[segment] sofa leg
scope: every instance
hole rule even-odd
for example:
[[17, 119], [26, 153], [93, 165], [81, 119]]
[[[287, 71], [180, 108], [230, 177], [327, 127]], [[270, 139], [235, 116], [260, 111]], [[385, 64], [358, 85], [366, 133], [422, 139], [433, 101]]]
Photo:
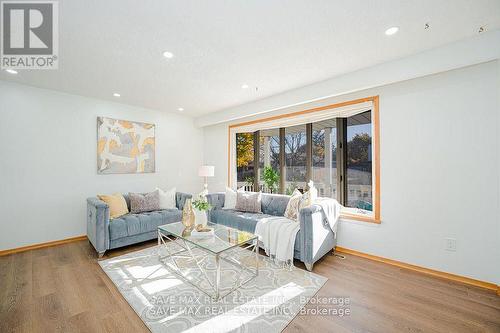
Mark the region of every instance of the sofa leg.
[[99, 259], [103, 257], [105, 253], [105, 251], [101, 251], [103, 252], [98, 252], [98, 257]]
[[308, 271], [312, 271], [313, 267], [313, 263], [305, 263], [306, 268]]

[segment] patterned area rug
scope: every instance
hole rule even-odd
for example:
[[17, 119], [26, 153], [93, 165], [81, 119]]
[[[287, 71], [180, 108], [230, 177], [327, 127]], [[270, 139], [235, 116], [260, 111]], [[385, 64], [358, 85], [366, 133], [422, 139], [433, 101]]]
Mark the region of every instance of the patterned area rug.
[[[159, 259], [168, 253], [162, 245], [150, 248], [106, 260], [98, 261], [102, 268], [114, 283], [124, 297], [152, 332], [281, 332], [328, 279], [295, 267], [283, 268], [276, 265], [266, 256], [258, 255], [259, 275], [220, 300], [215, 301], [197, 288], [183, 280], [169, 268], [173, 265], [169, 259]], [[193, 260], [183, 259], [176, 261], [179, 267], [190, 282], [207, 291], [211, 290], [207, 279], [215, 279], [215, 259], [202, 251], [194, 249], [193, 253], [202, 268], [207, 272], [205, 276]], [[221, 261], [222, 270], [221, 279], [222, 294], [231, 290], [235, 282], [244, 280], [247, 272], [225, 261]], [[237, 247], [229, 254], [248, 268], [254, 267], [256, 258], [253, 252]], [[171, 252], [178, 250], [177, 245], [170, 241], [169, 248]]]

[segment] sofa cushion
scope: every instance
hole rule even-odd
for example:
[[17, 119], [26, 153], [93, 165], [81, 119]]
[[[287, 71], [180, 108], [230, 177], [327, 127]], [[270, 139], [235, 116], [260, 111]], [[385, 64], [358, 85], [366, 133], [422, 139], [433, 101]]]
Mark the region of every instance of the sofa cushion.
[[159, 188], [155, 190], [158, 191], [159, 197], [159, 208], [160, 210], [177, 208], [176, 207], [176, 189], [175, 187], [173, 188], [165, 191]]
[[181, 221], [182, 213], [179, 209], [170, 209], [168, 210], [163, 210], [144, 213], [132, 214], [128, 214], [111, 220], [109, 226], [109, 232], [111, 240], [140, 234], [153, 231], [156, 231], [158, 226]]
[[235, 209], [239, 211], [245, 212], [256, 213], [261, 213], [261, 202], [262, 192], [251, 192], [237, 191], [237, 196]]
[[262, 194], [261, 204], [262, 208], [262, 213], [275, 216], [284, 216], [284, 215], [290, 196], [286, 195], [276, 194]]
[[303, 197], [301, 192], [297, 189], [295, 189], [291, 197], [288, 202], [285, 212], [284, 216], [296, 222], [298, 218], [299, 208], [302, 198]]
[[110, 195], [98, 195], [97, 197], [108, 205], [110, 214], [110, 218], [117, 218], [126, 214], [129, 213], [129, 210], [125, 199], [121, 194], [117, 193], [116, 194]]
[[238, 189], [236, 191], [228, 187], [226, 187], [226, 189], [224, 199], [224, 205], [223, 209], [235, 209], [237, 200], [237, 191], [242, 192], [243, 190]]
[[159, 191], [155, 189], [155, 191], [148, 193], [143, 194], [139, 193], [129, 193], [130, 203], [131, 208], [130, 211], [132, 213], [138, 213], [156, 211], [160, 209], [159, 195]]
[[216, 209], [218, 210], [213, 210], [210, 216], [211, 222], [221, 224], [226, 226], [253, 233], [255, 231], [255, 227], [258, 221], [263, 218], [270, 217], [270, 215], [259, 213], [240, 212], [240, 211], [225, 209]]

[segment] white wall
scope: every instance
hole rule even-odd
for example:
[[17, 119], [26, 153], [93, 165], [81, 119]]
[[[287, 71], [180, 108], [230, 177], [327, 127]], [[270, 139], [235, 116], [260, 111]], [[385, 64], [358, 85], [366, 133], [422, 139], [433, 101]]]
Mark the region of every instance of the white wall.
[[[121, 104], [92, 99], [0, 81], [0, 225], [0, 250], [77, 236], [86, 234], [86, 198], [101, 193], [152, 191], [157, 186], [165, 188], [176, 186], [178, 190], [191, 193], [201, 191], [202, 181], [197, 175], [197, 169], [202, 161], [202, 130], [194, 127], [193, 118], [133, 107]], [[97, 175], [96, 158], [97, 115], [156, 124], [156, 174]]]
[[[500, 141], [498, 133], [500, 129], [499, 110], [500, 66], [497, 60], [486, 63], [380, 87], [322, 101], [301, 108], [349, 100], [374, 95], [380, 95], [381, 175], [381, 213], [382, 221], [381, 225], [342, 220], [339, 232], [339, 245], [348, 248], [413, 264], [500, 284], [500, 199], [499, 195]], [[206, 163], [216, 165], [217, 175], [210, 183], [211, 190], [223, 190], [227, 180], [227, 124], [204, 127], [204, 159]], [[444, 250], [445, 237], [457, 238], [457, 252], [449, 252]], [[287, 105], [287, 99], [281, 103]]]
[[203, 127], [251, 116], [282, 110], [291, 106], [303, 105], [318, 100], [352, 93], [407, 80], [495, 60], [500, 58], [500, 30], [493, 30], [488, 32], [405, 57], [348, 73], [306, 86], [294, 89], [249, 103], [233, 107], [213, 113], [207, 114], [196, 119], [196, 124]]

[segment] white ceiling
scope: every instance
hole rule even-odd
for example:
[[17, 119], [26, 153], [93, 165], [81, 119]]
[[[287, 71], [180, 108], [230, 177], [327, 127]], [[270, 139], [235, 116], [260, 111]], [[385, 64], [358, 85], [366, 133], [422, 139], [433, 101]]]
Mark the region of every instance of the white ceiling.
[[[148, 108], [174, 112], [181, 106], [184, 114], [198, 116], [260, 99], [348, 72], [399, 58], [477, 34], [480, 25], [491, 31], [500, 27], [500, 0], [341, 0], [287, 1], [257, 0], [247, 1], [197, 0], [161, 1], [105, 0], [60, 0], [60, 15], [59, 70], [19, 71], [18, 76], [1, 72], [0, 79]], [[390, 26], [400, 26], [399, 34], [389, 37], [383, 33]], [[175, 54], [174, 59], [167, 60], [161, 54], [167, 50]], [[243, 83], [250, 85], [250, 89], [240, 89]], [[113, 92], [121, 93], [121, 98], [112, 97]], [[425, 22], [430, 24], [430, 29], [424, 29]]]

